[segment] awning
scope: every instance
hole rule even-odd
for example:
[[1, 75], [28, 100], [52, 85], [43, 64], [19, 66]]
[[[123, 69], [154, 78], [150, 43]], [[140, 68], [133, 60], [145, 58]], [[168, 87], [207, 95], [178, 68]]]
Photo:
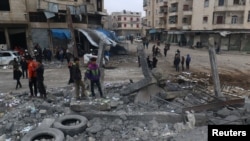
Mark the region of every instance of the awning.
[[98, 40], [97, 42], [98, 38], [97, 40], [96, 37], [93, 36], [93, 33], [91, 37], [91, 35], [90, 31], [85, 29], [75, 29], [80, 32], [87, 38], [91, 45], [92, 45], [96, 47], [98, 47], [98, 42], [97, 44]]
[[91, 45], [92, 45], [96, 47], [100, 47], [98, 46], [101, 40], [106, 44], [109, 45], [116, 46], [117, 43], [104, 34], [104, 33], [97, 30], [89, 29], [75, 29], [80, 32], [87, 38]]
[[152, 34], [157, 32], [156, 29], [153, 29], [149, 30], [149, 33]]
[[67, 29], [51, 29], [52, 37], [60, 39], [66, 39], [70, 40], [71, 38], [71, 34], [69, 30]]
[[169, 31], [166, 33], [171, 34], [183, 34], [183, 32], [181, 31]]

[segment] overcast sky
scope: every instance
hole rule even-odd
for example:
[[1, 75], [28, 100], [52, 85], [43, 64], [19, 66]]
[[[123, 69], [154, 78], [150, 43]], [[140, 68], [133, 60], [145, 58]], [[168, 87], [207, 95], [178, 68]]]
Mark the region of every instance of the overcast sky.
[[124, 10], [136, 12], [141, 12], [143, 17], [144, 16], [145, 16], [143, 9], [143, 0], [104, 0], [104, 10], [105, 8], [110, 15], [113, 12], [120, 12]]

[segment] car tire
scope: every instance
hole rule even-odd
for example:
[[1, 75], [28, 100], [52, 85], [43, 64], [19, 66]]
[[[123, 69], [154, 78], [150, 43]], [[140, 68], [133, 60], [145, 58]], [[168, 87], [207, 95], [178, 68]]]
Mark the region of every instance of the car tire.
[[22, 141], [34, 141], [35, 139], [39, 139], [45, 136], [47, 137], [50, 136], [54, 138], [54, 140], [52, 141], [64, 141], [65, 139], [65, 137], [62, 131], [59, 130], [54, 128], [41, 128], [34, 130], [27, 133], [21, 140]]
[[[87, 121], [88, 121], [86, 117], [78, 115], [66, 115], [64, 116], [59, 118], [54, 122], [53, 127], [58, 129], [64, 132], [65, 135], [68, 135], [73, 136], [83, 132], [86, 129], [87, 125]], [[68, 126], [63, 124], [68, 121], [79, 121], [80, 123], [76, 125], [70, 125]]]

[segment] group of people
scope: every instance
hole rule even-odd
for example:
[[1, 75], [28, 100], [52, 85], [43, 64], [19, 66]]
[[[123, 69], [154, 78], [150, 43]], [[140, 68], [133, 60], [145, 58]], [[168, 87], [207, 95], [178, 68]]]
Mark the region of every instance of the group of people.
[[[103, 94], [100, 81], [101, 73], [100, 69], [97, 63], [96, 62], [97, 58], [93, 57], [90, 60], [90, 62], [88, 64], [87, 70], [86, 70], [83, 78], [80, 68], [80, 62], [79, 58], [74, 58], [74, 62], [69, 61], [68, 66], [70, 74], [70, 78], [69, 79], [68, 84], [73, 83], [74, 83], [75, 87], [75, 97], [77, 100], [82, 99], [86, 99], [87, 97], [85, 86], [83, 79], [85, 80], [88, 79], [90, 80], [91, 95], [94, 99], [96, 97], [94, 89], [94, 85], [96, 85], [99, 91], [101, 99], [102, 98], [104, 97]], [[80, 89], [81, 91], [81, 96], [80, 93]]]
[[181, 71], [180, 70], [180, 66], [179, 66], [181, 63], [181, 68], [183, 72], [185, 69], [184, 64], [186, 64], [186, 70], [189, 71], [189, 66], [191, 61], [191, 57], [188, 53], [185, 59], [185, 57], [180, 55], [180, 51], [178, 48], [177, 51], [175, 53], [174, 62], [174, 66], [177, 72]]
[[33, 57], [29, 56], [25, 56], [27, 57], [22, 57], [22, 59], [20, 62], [20, 63], [22, 70], [20, 70], [18, 61], [15, 59], [14, 58], [13, 68], [13, 72], [14, 78], [17, 82], [16, 85], [16, 89], [21, 88], [22, 88], [22, 83], [21, 85], [20, 79], [21, 77], [26, 78], [24, 77], [28, 78], [29, 84], [30, 93], [30, 97], [37, 97], [38, 95], [38, 90], [41, 98], [45, 98], [47, 97], [46, 90], [44, 83], [44, 65], [42, 64], [42, 60], [34, 60]]

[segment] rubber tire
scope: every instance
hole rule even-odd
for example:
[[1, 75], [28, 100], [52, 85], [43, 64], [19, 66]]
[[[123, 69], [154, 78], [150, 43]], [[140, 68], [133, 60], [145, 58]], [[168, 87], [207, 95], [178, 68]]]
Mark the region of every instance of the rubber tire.
[[[66, 135], [68, 135], [73, 136], [83, 132], [87, 127], [87, 125], [88, 119], [86, 117], [78, 115], [67, 115], [63, 116], [59, 118], [53, 123], [53, 127], [58, 129], [62, 131]], [[70, 126], [66, 126], [62, 124], [63, 122], [63, 121], [67, 120], [71, 120], [74, 119], [81, 121], [80, 122], [78, 125]]]
[[62, 131], [59, 130], [54, 128], [41, 128], [34, 130], [27, 133], [21, 140], [22, 141], [32, 141], [37, 137], [43, 135], [49, 135], [54, 137], [55, 139], [55, 141], [64, 141], [65, 139], [65, 137]]

